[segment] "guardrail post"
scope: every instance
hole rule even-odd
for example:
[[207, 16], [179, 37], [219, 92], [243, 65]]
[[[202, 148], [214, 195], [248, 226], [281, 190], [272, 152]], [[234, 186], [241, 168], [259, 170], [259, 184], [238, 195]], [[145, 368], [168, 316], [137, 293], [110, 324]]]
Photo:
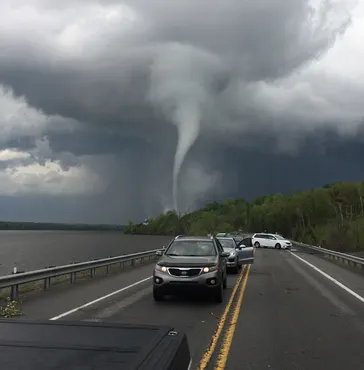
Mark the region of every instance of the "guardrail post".
[[109, 274], [110, 269], [110, 265], [107, 265], [106, 268], [106, 274]]
[[[17, 285], [12, 285], [11, 288], [11, 297], [10, 297], [12, 301], [16, 301], [18, 298], [19, 286]], [[17, 267], [13, 267], [12, 275], [13, 274], [17, 274]]]
[[50, 286], [51, 279], [49, 278], [45, 278], [44, 281], [44, 290], [48, 290]]
[[133, 258], [131, 261], [131, 266], [134, 266], [135, 264], [135, 260]]
[[[44, 281], [44, 290], [48, 290], [50, 288], [51, 282], [51, 277], [47, 278], [45, 278]], [[56, 266], [52, 265], [50, 266], [45, 267], [47, 268], [51, 268]]]
[[76, 280], [76, 273], [74, 272], [70, 274], [70, 280], [71, 284], [74, 284]]
[[95, 274], [95, 270], [96, 269], [92, 268], [90, 270], [90, 277], [93, 278]]

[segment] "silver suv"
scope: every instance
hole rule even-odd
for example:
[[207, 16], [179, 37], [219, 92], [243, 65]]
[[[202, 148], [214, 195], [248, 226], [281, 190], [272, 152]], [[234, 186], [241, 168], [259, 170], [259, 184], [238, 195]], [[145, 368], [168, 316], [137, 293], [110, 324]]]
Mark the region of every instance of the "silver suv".
[[225, 289], [227, 284], [227, 258], [231, 253], [225, 252], [219, 241], [212, 236], [198, 237], [178, 236], [166, 247], [164, 251], [158, 251], [157, 255], [162, 256], [154, 268], [153, 279], [153, 296], [155, 301], [159, 301], [163, 299], [164, 295], [171, 295], [185, 290], [198, 289], [204, 290], [210, 293], [216, 301], [221, 303], [223, 300], [223, 289]]

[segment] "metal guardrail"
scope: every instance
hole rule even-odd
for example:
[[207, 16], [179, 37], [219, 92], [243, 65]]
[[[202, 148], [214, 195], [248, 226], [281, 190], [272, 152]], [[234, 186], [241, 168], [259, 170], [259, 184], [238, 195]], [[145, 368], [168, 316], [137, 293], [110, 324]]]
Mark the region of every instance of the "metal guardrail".
[[156, 249], [137, 253], [89, 261], [53, 267], [31, 271], [15, 273], [10, 275], [0, 276], [0, 290], [6, 288], [11, 288], [11, 292], [10, 295], [12, 300], [18, 300], [19, 285], [30, 283], [42, 280], [44, 280], [44, 290], [49, 289], [51, 283], [51, 279], [57, 277], [65, 275], [70, 275], [70, 282], [75, 284], [77, 273], [89, 270], [90, 272], [90, 277], [94, 277], [96, 268], [106, 267], [106, 273], [109, 273], [110, 266], [117, 264], [120, 264], [120, 268], [124, 267], [125, 263], [129, 262], [132, 267], [138, 259], [142, 264], [145, 259], [152, 260], [153, 258], [157, 258], [156, 252], [161, 249]]
[[364, 272], [364, 258], [353, 255], [348, 254], [331, 250], [319, 247], [293, 241], [292, 244], [296, 246], [296, 247], [305, 248], [315, 251], [327, 256], [332, 259], [340, 261], [352, 267], [356, 267], [361, 268]]

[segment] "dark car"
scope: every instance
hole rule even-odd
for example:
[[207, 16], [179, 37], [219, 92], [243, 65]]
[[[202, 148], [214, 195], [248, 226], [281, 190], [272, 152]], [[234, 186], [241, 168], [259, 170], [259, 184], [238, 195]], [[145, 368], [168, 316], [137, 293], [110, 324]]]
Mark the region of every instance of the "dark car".
[[199, 237], [191, 236], [179, 236], [172, 241], [164, 250], [156, 253], [161, 256], [154, 269], [153, 278], [153, 296], [155, 301], [159, 301], [163, 299], [164, 295], [172, 295], [186, 290], [199, 289], [206, 291], [218, 302], [223, 302], [223, 289], [225, 289], [227, 284], [227, 257], [231, 254], [225, 251], [219, 242], [214, 236], [203, 236]]
[[185, 333], [167, 325], [150, 325], [97, 322], [37, 320], [12, 320], [8, 318], [0, 320], [0, 369], [7, 370], [15, 369], [32, 370], [46, 370], [97, 369], [118, 370], [122, 369], [133, 370], [149, 369], [168, 370], [187, 370], [191, 369], [192, 360], [187, 337]]

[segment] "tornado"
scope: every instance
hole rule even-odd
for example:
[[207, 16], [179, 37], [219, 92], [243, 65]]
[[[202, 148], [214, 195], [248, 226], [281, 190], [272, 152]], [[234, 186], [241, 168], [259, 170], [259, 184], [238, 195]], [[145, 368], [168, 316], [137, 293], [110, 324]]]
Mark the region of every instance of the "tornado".
[[173, 203], [175, 212], [179, 215], [178, 198], [178, 178], [184, 161], [190, 149], [198, 137], [200, 130], [200, 114], [197, 106], [189, 105], [184, 105], [176, 110], [174, 118], [174, 124], [177, 126], [178, 138], [174, 160], [173, 177]]

